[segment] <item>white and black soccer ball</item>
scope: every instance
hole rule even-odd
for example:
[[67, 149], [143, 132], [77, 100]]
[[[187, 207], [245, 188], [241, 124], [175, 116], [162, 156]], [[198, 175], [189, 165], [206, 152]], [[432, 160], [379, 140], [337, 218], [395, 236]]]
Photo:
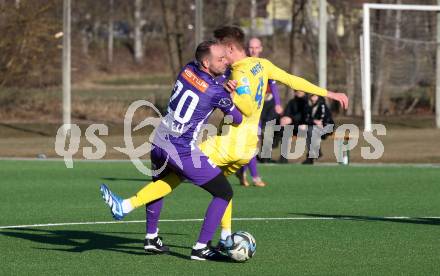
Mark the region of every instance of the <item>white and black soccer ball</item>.
[[256, 242], [254, 237], [250, 233], [243, 231], [238, 231], [229, 236], [227, 240], [225, 245], [228, 256], [233, 260], [239, 262], [243, 262], [248, 260], [253, 257], [256, 251]]

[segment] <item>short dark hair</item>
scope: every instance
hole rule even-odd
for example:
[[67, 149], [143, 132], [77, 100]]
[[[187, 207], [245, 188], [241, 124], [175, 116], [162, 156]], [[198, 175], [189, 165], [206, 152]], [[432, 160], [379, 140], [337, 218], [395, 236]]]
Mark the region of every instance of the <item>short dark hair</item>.
[[240, 27], [236, 26], [223, 26], [214, 30], [214, 37], [219, 40], [223, 43], [232, 43], [238, 46], [242, 49], [246, 49], [245, 40], [245, 36], [243, 31]]
[[211, 48], [214, 44], [215, 45], [220, 43], [216, 40], [212, 39], [201, 42], [197, 47], [195, 53], [195, 58], [197, 62], [199, 65], [203, 65], [202, 61], [208, 56], [210, 55]]

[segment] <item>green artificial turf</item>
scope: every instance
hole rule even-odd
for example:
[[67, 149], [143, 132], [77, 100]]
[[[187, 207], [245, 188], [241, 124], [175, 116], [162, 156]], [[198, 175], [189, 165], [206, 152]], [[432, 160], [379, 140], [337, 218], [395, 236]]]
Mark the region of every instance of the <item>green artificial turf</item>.
[[[0, 229], [0, 275], [32, 274], [57, 275], [73, 274], [94, 275], [124, 274], [165, 275], [207, 274], [220, 275], [330, 275], [436, 275], [440, 274], [439, 257], [440, 219], [430, 217], [440, 217], [440, 168], [401, 166], [373, 166], [367, 167], [276, 165], [263, 165], [258, 168], [268, 186], [264, 188], [241, 188], [234, 176], [229, 178], [234, 188], [234, 218], [233, 229], [248, 231], [255, 236], [257, 243], [257, 254], [246, 263], [199, 262], [189, 260], [190, 249], [197, 238], [201, 224], [200, 220], [178, 221], [174, 220], [203, 218], [211, 195], [189, 183], [184, 183], [166, 198], [160, 224], [160, 234], [173, 251], [168, 255], [145, 255], [143, 249], [145, 222], [52, 226]], [[68, 169], [60, 161], [0, 161], [0, 226], [46, 224], [50, 223], [113, 222], [109, 212], [100, 197], [99, 183], [107, 183], [114, 192], [124, 197], [132, 195], [151, 179], [139, 173], [130, 162], [74, 162], [74, 169]], [[146, 219], [144, 211], [142, 207], [125, 218], [127, 222]]]

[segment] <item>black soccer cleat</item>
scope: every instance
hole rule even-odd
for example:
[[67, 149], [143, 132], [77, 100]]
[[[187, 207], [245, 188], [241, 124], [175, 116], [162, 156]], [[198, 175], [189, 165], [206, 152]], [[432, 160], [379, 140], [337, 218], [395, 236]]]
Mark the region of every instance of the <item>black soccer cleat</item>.
[[214, 249], [207, 246], [205, 248], [199, 249], [192, 249], [191, 255], [191, 259], [194, 260], [198, 260], [203, 261], [207, 260], [218, 261], [229, 260], [229, 257], [225, 256], [215, 249]]
[[307, 165], [313, 165], [314, 163], [314, 159], [312, 158], [307, 158], [300, 164]]
[[[212, 248], [222, 253], [227, 254], [227, 250], [228, 248], [226, 244], [227, 242], [226, 240], [220, 239], [217, 245], [213, 247]], [[210, 244], [207, 245], [210, 246]]]
[[157, 237], [153, 239], [147, 239], [147, 237], [144, 241], [144, 248], [146, 253], [150, 253], [159, 254], [167, 253], [170, 251], [168, 246], [164, 245], [162, 241], [161, 237]]

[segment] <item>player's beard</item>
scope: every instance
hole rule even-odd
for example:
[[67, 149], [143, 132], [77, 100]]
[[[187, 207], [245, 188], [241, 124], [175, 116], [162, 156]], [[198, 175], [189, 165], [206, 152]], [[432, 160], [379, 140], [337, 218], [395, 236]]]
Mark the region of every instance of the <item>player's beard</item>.
[[221, 73], [217, 70], [211, 70], [211, 74], [215, 77], [222, 75], [222, 73]]
[[215, 68], [210, 68], [211, 74], [215, 76], [216, 77], [222, 75], [226, 72], [226, 68], [228, 67], [218, 68], [213, 67]]

